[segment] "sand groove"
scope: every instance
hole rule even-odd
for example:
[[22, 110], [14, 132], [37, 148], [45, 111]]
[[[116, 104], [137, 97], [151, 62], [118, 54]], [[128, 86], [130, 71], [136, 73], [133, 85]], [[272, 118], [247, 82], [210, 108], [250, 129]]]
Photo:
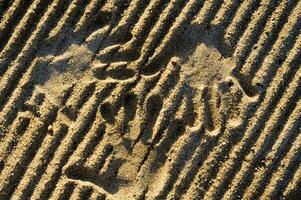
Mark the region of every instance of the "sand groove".
[[272, 1], [188, 0], [65, 0], [8, 0], [0, 1], [0, 199], [184, 199], [293, 199], [301, 195], [301, 140], [300, 136], [301, 90], [301, 1], [295, 0]]

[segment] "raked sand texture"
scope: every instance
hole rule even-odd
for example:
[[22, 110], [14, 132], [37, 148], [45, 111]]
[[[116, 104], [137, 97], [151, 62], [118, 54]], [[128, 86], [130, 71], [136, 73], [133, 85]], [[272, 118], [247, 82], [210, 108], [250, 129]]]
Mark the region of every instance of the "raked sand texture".
[[81, 0], [0, 0], [0, 199], [33, 199], [38, 200], [55, 199], [148, 200], [183, 199], [301, 199], [301, 0]]

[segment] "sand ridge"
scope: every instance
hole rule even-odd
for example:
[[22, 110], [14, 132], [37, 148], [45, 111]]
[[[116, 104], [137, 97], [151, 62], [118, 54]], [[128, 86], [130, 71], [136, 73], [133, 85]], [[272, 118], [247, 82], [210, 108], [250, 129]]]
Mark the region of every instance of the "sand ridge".
[[152, 0], [88, 0], [28, 0], [0, 1], [0, 199], [190, 199], [294, 199], [301, 195], [300, 141], [300, 88], [301, 2], [297, 0], [284, 1]]

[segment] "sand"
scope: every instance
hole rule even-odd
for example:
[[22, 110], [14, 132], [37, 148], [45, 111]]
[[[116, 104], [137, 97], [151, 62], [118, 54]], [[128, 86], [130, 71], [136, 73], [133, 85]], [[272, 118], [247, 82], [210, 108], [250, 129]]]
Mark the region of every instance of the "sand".
[[301, 37], [301, 0], [277, 1], [159, 0], [0, 0], [0, 199], [102, 199], [114, 200], [127, 199], [148, 200], [179, 199], [297, 199], [301, 197]]

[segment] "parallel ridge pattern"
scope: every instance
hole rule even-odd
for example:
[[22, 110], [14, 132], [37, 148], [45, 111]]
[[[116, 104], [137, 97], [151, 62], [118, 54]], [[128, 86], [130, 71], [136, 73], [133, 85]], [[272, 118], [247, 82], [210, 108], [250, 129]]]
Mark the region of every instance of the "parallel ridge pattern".
[[[160, 180], [137, 189], [136, 199], [221, 199], [291, 198], [301, 194], [301, 140], [300, 136], [301, 120], [301, 61], [301, 1], [296, 0], [282, 1], [262, 0], [247, 1], [157, 0], [146, 1], [92, 0], [88, 1], [78, 0], [24, 0], [0, 1], [0, 115], [1, 121], [0, 162], [0, 196], [4, 199], [69, 199], [111, 199], [124, 185], [109, 186], [100, 182], [111, 182], [107, 174], [117, 174], [114, 170], [130, 168], [129, 179], [143, 182], [142, 175], [147, 173], [148, 168], [152, 168], [153, 176]], [[232, 57], [236, 64], [234, 73], [245, 95], [238, 105], [241, 109], [239, 125], [227, 126], [232, 123], [216, 123], [218, 116], [210, 107], [208, 96], [214, 96], [214, 91], [208, 90], [195, 94], [180, 76], [180, 67], [170, 48], [175, 40], [185, 29], [187, 24], [198, 26], [206, 32], [215, 31], [223, 44], [219, 48], [224, 55]], [[94, 59], [110, 63], [108, 75], [111, 81], [93, 80], [74, 85], [65, 90], [61, 104], [57, 106], [48, 100], [43, 92], [33, 86], [39, 60], [37, 54], [46, 37], [59, 43], [71, 33], [79, 36], [81, 41], [87, 41], [90, 34], [98, 34], [98, 28], [105, 39], [97, 39], [91, 42], [96, 48]], [[119, 130], [125, 143], [130, 140], [128, 147], [134, 156], [124, 167], [114, 158], [114, 136], [110, 135], [110, 129]], [[98, 79], [103, 79], [101, 69], [96, 66], [91, 70]], [[125, 62], [131, 63], [128, 71], [116, 72]], [[139, 70], [143, 74], [137, 77], [132, 74]], [[91, 178], [96, 171], [100, 176], [95, 179]], [[101, 18], [105, 19], [104, 25], [99, 22]], [[58, 44], [55, 55], [61, 50]], [[103, 41], [109, 48], [101, 47]], [[157, 66], [163, 60], [166, 65]], [[83, 167], [75, 168], [77, 162]], [[156, 157], [156, 151], [163, 154]], [[215, 129], [220, 133], [211, 134]], [[163, 169], [163, 177], [158, 169]], [[207, 110], [212, 113], [208, 118]], [[225, 121], [231, 120], [225, 116]]]

